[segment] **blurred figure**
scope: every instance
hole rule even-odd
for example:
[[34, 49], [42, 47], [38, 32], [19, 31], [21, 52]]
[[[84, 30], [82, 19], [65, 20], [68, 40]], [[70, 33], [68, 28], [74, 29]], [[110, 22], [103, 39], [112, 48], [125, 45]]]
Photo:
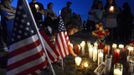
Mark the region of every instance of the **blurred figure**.
[[66, 4], [66, 8], [65, 6], [61, 11], [61, 15], [64, 21], [65, 25], [68, 23], [72, 14], [72, 9], [70, 8], [72, 4], [72, 2], [67, 2]]
[[104, 15], [105, 19], [105, 27], [109, 29], [110, 31], [110, 35], [109, 35], [107, 40], [109, 43], [114, 42], [118, 41], [117, 40], [117, 15], [119, 14], [119, 10], [117, 6], [116, 5], [115, 0], [107, 0], [107, 2], [105, 6], [105, 11]]
[[39, 28], [40, 29], [43, 25], [42, 26], [43, 20], [43, 16], [45, 13], [43, 5], [35, 0], [31, 0], [33, 1], [29, 3], [30, 6], [35, 20]]
[[[48, 2], [46, 13], [47, 11], [47, 15], [44, 21], [45, 28], [46, 26], [48, 30], [48, 35], [53, 34], [54, 34], [55, 31], [56, 33], [58, 22], [58, 20], [56, 15], [53, 9], [53, 3], [51, 1], [49, 4]], [[51, 30], [51, 31], [50, 32], [50, 30]]]
[[57, 17], [53, 9], [53, 3], [52, 2], [48, 3], [47, 8], [46, 12], [47, 10], [47, 16], [49, 16], [52, 20], [57, 19]]
[[95, 24], [100, 23], [98, 22], [102, 22], [104, 12], [103, 5], [101, 1], [98, 1], [94, 3], [92, 7], [91, 11], [89, 11], [89, 17], [88, 21], [87, 28], [92, 31], [93, 30], [95, 30]]
[[131, 12], [131, 11], [130, 7], [128, 3], [124, 3], [122, 7], [123, 9], [120, 14], [120, 27], [119, 25], [120, 33], [120, 39], [122, 39], [122, 43], [127, 43], [130, 39], [132, 31], [132, 30], [133, 16]]
[[1, 27], [0, 31], [1, 29], [0, 34], [0, 39], [2, 51], [3, 51], [0, 56], [0, 68], [5, 68], [6, 69], [7, 62], [8, 56], [8, 48], [10, 44], [10, 40], [12, 39], [10, 39], [12, 34], [13, 24], [14, 19], [16, 11], [11, 5], [12, 0], [2, 0], [0, 6], [1, 21], [1, 22], [0, 28]]
[[16, 11], [11, 5], [11, 2], [13, 1], [9, 0], [2, 0], [2, 3], [0, 7], [1, 13], [1, 19], [2, 29], [2, 33], [3, 39], [6, 45], [8, 46], [9, 45], [12, 32], [13, 24], [14, 19]]
[[80, 28], [82, 25], [82, 20], [80, 15], [76, 13], [73, 13], [70, 20], [67, 24], [68, 27], [69, 23], [71, 24], [71, 23], [76, 26]]

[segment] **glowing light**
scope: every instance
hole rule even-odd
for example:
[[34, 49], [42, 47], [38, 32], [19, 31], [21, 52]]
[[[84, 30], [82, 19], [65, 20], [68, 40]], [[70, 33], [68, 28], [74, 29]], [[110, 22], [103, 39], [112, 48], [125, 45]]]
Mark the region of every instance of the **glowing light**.
[[83, 66], [86, 68], [89, 66], [88, 63], [89, 62], [84, 62]]
[[117, 48], [117, 44], [114, 43], [112, 46], [112, 48], [116, 49]]

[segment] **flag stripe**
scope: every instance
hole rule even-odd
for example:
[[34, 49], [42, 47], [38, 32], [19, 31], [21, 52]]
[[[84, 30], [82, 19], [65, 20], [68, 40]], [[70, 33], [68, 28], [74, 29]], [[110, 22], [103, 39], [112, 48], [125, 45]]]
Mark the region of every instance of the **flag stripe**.
[[44, 43], [49, 56], [52, 63], [58, 61], [59, 57], [59, 55], [55, 47], [52, 43], [47, 35], [42, 31], [39, 33], [41, 33], [43, 40]]
[[[10, 52], [9, 56], [11, 56], [8, 58], [11, 58], [25, 52], [29, 50], [30, 49], [37, 47], [39, 44], [40, 46], [40, 42], [41, 41], [37, 40], [36, 41], [28, 45], [26, 45], [15, 50], [11, 52]], [[31, 41], [30, 39], [29, 41]], [[19, 45], [18, 44], [18, 46], [19, 46]]]
[[[37, 70], [38, 68], [39, 70], [43, 69], [42, 66], [45, 66], [44, 69], [48, 63], [47, 61], [45, 62], [43, 62], [40, 64], [30, 68], [19, 73], [16, 75], [25, 75], [33, 72]], [[33, 75], [32, 73], [31, 75]]]
[[61, 32], [60, 35], [61, 42], [65, 55], [67, 55], [65, 47], [64, 39], [63, 41], [64, 37], [63, 32]]
[[[11, 74], [15, 74], [14, 75], [23, 71], [29, 69], [33, 67], [36, 67], [38, 69], [36, 66], [39, 64], [44, 63], [46, 61], [45, 56], [46, 55], [42, 54], [44, 55], [39, 58], [35, 60], [33, 60], [27, 63], [17, 67], [12, 67], [15, 69], [10, 69], [10, 68], [9, 66], [10, 71], [9, 69], [7, 73], [9, 75]], [[25, 61], [25, 60], [24, 59], [24, 61]], [[43, 61], [44, 61], [44, 62], [43, 63]]]
[[8, 70], [10, 70], [25, 64], [29, 62], [37, 59], [41, 57], [42, 56], [44, 51], [41, 50], [41, 51], [36, 54], [33, 55], [19, 61], [12, 64], [8, 66]]
[[20, 54], [16, 56], [9, 59], [9, 65], [24, 59], [25, 58], [26, 58], [33, 55], [37, 53], [36, 49], [38, 49], [38, 53], [39, 52], [42, 50], [42, 46], [40, 45], [35, 48], [30, 50], [29, 50], [26, 52]]
[[11, 52], [19, 48], [23, 47], [32, 43], [38, 40], [38, 37], [36, 33], [35, 35], [34, 35], [30, 37], [15, 43], [11, 45], [10, 46], [9, 52]]
[[58, 42], [58, 46], [60, 49], [59, 48], [60, 52], [60, 53], [62, 57], [65, 57], [65, 55], [63, 47], [61, 41], [60, 34], [57, 35], [57, 41], [58, 39], [57, 44]]
[[62, 36], [64, 44], [63, 44], [65, 49], [66, 57], [68, 54], [68, 44], [64, 33], [62, 33]]
[[62, 51], [60, 45], [58, 41], [58, 33], [57, 35], [56, 42], [55, 46], [56, 44], [56, 49], [58, 50], [61, 57], [64, 57], [62, 53]]

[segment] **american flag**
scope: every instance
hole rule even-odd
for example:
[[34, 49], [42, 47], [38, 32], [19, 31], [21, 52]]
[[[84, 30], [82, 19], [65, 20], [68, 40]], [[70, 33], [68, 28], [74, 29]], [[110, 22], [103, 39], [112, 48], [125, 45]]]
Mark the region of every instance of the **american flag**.
[[70, 45], [69, 37], [68, 37], [66, 29], [63, 21], [61, 15], [60, 17], [58, 29], [58, 34], [57, 32], [55, 43], [56, 41], [56, 47], [59, 52], [59, 54], [60, 54], [62, 58], [64, 58], [69, 55], [69, 43]]
[[56, 49], [56, 48], [52, 43], [49, 38], [45, 33], [44, 31], [40, 31], [41, 35], [42, 35], [43, 41], [45, 45], [48, 55], [51, 61], [51, 63], [57, 62], [59, 59], [59, 54], [57, 50]]
[[35, 30], [34, 23], [31, 16], [30, 15], [30, 11], [28, 9], [24, 0], [18, 0], [18, 3], [17, 10], [15, 18], [13, 31], [11, 40], [11, 44], [9, 50], [9, 56], [7, 68], [8, 68], [7, 71], [7, 75], [36, 75], [40, 73], [42, 69], [47, 67], [47, 62], [45, 53], [43, 49], [40, 41], [37, 35]]

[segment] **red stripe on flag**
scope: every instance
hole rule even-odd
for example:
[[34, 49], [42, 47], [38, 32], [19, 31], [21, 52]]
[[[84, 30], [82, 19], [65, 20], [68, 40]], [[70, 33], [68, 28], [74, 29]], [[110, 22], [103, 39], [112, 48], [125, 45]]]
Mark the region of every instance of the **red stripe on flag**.
[[42, 49], [41, 51], [31, 56], [27, 57], [26, 58], [19, 61], [10, 65], [8, 65], [8, 70], [11, 70], [23, 65], [33, 61], [43, 56], [44, 52]]
[[9, 53], [9, 58], [11, 58], [18, 55], [28, 51], [29, 50], [35, 48], [40, 45], [40, 41], [38, 40], [30, 44], [17, 49]]
[[35, 72], [37, 70], [42, 70], [43, 69], [42, 66], [45, 66], [49, 63], [46, 61], [44, 62], [43, 62], [40, 64], [30, 68], [23, 71], [15, 75], [27, 75], [27, 74]]
[[47, 51], [49, 58], [54, 61], [55, 60], [53, 56], [51, 55], [49, 51]]
[[[60, 35], [61, 42], [64, 50], [65, 56], [68, 54], [66, 53], [66, 49], [65, 49], [66, 48], [65, 45], [66, 45], [65, 43], [66, 43], [66, 40], [64, 44], [64, 40], [63, 39], [65, 39], [64, 37], [66, 37], [64, 36], [64, 32], [59, 33]], [[62, 34], [63, 33], [63, 35]], [[64, 37], [63, 36], [64, 36]]]
[[45, 32], [42, 31], [40, 32], [44, 39], [48, 44], [50, 47], [51, 48], [52, 48], [54, 52], [57, 56], [58, 58], [59, 54], [56, 49], [54, 45], [52, 43], [49, 38], [45, 33]]
[[62, 52], [58, 39], [60, 38], [56, 37], [56, 41], [57, 47], [62, 58], [64, 58], [64, 54], [63, 56]]

